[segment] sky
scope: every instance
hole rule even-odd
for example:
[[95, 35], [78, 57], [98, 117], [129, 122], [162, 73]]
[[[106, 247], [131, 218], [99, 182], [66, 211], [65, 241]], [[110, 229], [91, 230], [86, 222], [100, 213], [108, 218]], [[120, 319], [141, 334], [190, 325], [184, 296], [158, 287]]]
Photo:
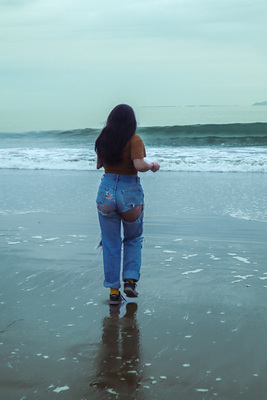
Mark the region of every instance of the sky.
[[102, 126], [110, 110], [119, 103], [127, 103], [138, 109], [147, 106], [182, 106], [195, 104], [226, 105], [236, 104], [245, 105], [267, 100], [267, 0], [0, 0], [0, 131], [70, 129]]

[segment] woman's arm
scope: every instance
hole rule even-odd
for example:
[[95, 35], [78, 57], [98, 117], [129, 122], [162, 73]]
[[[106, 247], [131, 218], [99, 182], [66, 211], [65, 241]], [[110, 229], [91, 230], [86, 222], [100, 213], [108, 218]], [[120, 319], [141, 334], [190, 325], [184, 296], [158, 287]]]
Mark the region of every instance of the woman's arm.
[[153, 172], [155, 172], [159, 170], [160, 166], [158, 162], [146, 162], [143, 157], [140, 159], [134, 159], [133, 162], [135, 169], [140, 172], [145, 172], [150, 170]]

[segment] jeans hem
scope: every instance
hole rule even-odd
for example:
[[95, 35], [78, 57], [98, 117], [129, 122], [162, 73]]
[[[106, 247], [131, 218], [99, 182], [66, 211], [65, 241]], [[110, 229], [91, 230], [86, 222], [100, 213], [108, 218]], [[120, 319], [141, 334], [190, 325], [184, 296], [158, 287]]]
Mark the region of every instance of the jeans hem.
[[140, 273], [134, 270], [130, 270], [125, 273], [123, 273], [123, 279], [124, 281], [128, 279], [132, 279], [136, 281], [136, 282], [139, 281], [140, 277]]
[[116, 283], [111, 283], [104, 281], [104, 287], [109, 288], [119, 289], [121, 286], [121, 285], [120, 281], [114, 282]]

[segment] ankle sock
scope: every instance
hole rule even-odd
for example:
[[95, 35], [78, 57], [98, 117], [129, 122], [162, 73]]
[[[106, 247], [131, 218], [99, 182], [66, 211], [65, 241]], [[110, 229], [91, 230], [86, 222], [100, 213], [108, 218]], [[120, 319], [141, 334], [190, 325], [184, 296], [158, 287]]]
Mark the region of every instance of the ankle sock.
[[127, 281], [130, 282], [132, 284], [134, 284], [135, 280], [134, 282], [134, 279], [126, 279], [126, 283]]
[[111, 295], [116, 294], [114, 295], [119, 295], [119, 289], [111, 288], [110, 289], [110, 293]]

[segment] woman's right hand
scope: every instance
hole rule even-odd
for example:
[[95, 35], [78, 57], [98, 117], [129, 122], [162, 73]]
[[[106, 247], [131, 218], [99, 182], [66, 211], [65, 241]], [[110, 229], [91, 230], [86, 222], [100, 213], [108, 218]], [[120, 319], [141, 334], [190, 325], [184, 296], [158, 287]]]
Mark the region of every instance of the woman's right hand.
[[152, 161], [147, 161], [143, 158], [141, 159], [134, 159], [133, 162], [135, 169], [140, 172], [145, 172], [150, 170], [153, 172], [154, 172], [158, 171], [160, 167], [159, 163], [155, 161], [151, 162]]
[[150, 163], [152, 164], [152, 166], [151, 171], [155, 173], [156, 172], [160, 169], [160, 164], [159, 163], [155, 161], [155, 162]]

